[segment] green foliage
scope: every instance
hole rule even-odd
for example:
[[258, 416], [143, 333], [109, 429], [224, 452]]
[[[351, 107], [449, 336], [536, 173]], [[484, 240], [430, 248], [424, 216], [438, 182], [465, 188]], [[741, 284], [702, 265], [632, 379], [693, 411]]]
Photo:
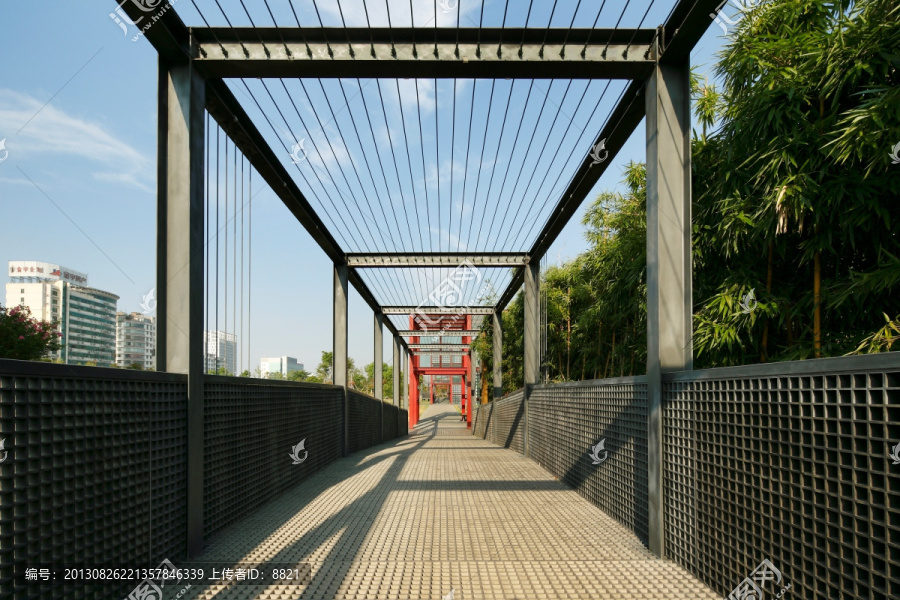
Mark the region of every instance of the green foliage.
[[[703, 131], [692, 142], [693, 180], [692, 227], [695, 367], [728, 366], [762, 361], [800, 359], [814, 356], [815, 268], [817, 256], [821, 269], [822, 356], [896, 350], [900, 329], [896, 298], [900, 277], [900, 166], [891, 165], [890, 151], [900, 140], [900, 7], [895, 0], [860, 0], [851, 4], [817, 0], [771, 0], [752, 7], [738, 25], [716, 68], [723, 83], [721, 92], [692, 73], [693, 108]], [[583, 220], [590, 249], [570, 262], [547, 269], [542, 281], [548, 313], [546, 369], [551, 380], [573, 380], [644, 373], [646, 360], [646, 173], [643, 165], [631, 164], [626, 168], [623, 193], [604, 192], [591, 204]], [[504, 391], [521, 387], [523, 304], [520, 294], [504, 313]], [[475, 345], [491, 373], [492, 328], [487, 321]], [[740, 303], [752, 290], [756, 300], [749, 311]]]
[[23, 360], [38, 360], [60, 349], [59, 339], [60, 335], [56, 330], [58, 322], [39, 321], [32, 316], [29, 307], [13, 307], [8, 309], [0, 306], [0, 358]]

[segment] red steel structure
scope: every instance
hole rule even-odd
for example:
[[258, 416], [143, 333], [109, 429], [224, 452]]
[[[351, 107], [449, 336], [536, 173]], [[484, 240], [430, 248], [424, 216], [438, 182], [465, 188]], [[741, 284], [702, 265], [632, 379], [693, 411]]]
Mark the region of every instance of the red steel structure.
[[[433, 390], [435, 386], [449, 386], [449, 400], [453, 404], [454, 376], [461, 376], [460, 386], [461, 410], [469, 428], [471, 427], [471, 396], [470, 391], [471, 357], [470, 353], [464, 353], [460, 364], [453, 364], [445, 354], [429, 353], [429, 362], [426, 367], [421, 364], [422, 353], [411, 349], [409, 356], [409, 428], [415, 427], [419, 420], [419, 392], [422, 376], [432, 376], [430, 401], [433, 402], [434, 395]], [[411, 336], [409, 340], [410, 345], [420, 343], [421, 337], [452, 336], [454, 331], [468, 331], [472, 329], [472, 315], [409, 315], [410, 330], [422, 331], [422, 336]], [[449, 383], [434, 383], [433, 376], [449, 376]], [[460, 344], [471, 345], [472, 336], [461, 336]]]

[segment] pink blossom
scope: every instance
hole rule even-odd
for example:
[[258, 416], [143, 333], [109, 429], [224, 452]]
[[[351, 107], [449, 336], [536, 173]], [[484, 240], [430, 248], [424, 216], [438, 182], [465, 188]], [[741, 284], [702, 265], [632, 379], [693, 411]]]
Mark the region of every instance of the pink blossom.
[[17, 339], [22, 340], [26, 339], [24, 337], [24, 336], [18, 336], [20, 337]]

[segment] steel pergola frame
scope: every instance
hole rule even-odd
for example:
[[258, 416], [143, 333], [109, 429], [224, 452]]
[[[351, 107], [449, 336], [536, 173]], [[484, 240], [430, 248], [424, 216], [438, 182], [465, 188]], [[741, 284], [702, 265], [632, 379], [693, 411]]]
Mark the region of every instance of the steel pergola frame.
[[[387, 315], [404, 315], [438, 323], [441, 315], [491, 315], [498, 348], [499, 315], [523, 285], [525, 293], [524, 366], [526, 421], [528, 391], [538, 380], [540, 362], [538, 329], [540, 261], [642, 120], [647, 122], [648, 359], [647, 364], [649, 549], [658, 556], [665, 555], [662, 498], [662, 372], [691, 369], [690, 198], [690, 53], [708, 27], [722, 0], [678, 0], [665, 23], [655, 29], [593, 30], [543, 28], [518, 30], [519, 43], [502, 42], [505, 29], [427, 28], [188, 28], [167, 1], [142, 33], [159, 53], [159, 99], [157, 284], [159, 289], [158, 369], [188, 373], [187, 518], [189, 555], [203, 548], [203, 473], [202, 298], [204, 109], [334, 263], [334, 349], [335, 383], [346, 387], [347, 339], [347, 285], [352, 285], [375, 313], [376, 331], [385, 324], [394, 336], [394, 398], [401, 406], [407, 394], [398, 377], [407, 368], [410, 345]], [[528, 252], [508, 254], [374, 253], [346, 253], [226, 84], [227, 78], [331, 78], [540, 79], [625, 80], [629, 83], [557, 200]], [[383, 305], [360, 276], [360, 269], [449, 267], [454, 257], [482, 266], [514, 268], [512, 280], [493, 305], [460, 307]], [[136, 2], [116, 4], [136, 23], [151, 15]], [[590, 42], [590, 31], [610, 34], [603, 48]], [[601, 146], [606, 151], [601, 161], [591, 151]], [[524, 448], [527, 456], [530, 442], [526, 433]], [[494, 371], [495, 391], [500, 379]]]

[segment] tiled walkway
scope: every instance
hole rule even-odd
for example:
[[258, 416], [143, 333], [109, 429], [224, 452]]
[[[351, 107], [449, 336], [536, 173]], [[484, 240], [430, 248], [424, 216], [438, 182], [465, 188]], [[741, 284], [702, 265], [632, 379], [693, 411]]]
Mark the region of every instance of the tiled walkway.
[[338, 599], [384, 599], [441, 600], [453, 591], [453, 600], [498, 599], [620, 599], [698, 600], [719, 598], [674, 563], [655, 559], [632, 533], [555, 479], [535, 463], [514, 452], [474, 438], [460, 421], [458, 411], [447, 405], [433, 405], [410, 436], [342, 459], [214, 538], [202, 561], [215, 563], [292, 564], [306, 570], [305, 585], [292, 585], [193, 587], [181, 598]]

